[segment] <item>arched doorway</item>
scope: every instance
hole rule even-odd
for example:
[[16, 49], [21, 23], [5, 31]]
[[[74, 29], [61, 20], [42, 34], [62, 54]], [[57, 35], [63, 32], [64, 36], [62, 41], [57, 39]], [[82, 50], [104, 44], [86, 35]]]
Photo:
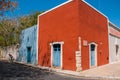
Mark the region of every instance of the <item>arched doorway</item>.
[[89, 54], [90, 52], [90, 58], [89, 56], [90, 60], [89, 58], [90, 62], [90, 68], [97, 66], [97, 44], [95, 43], [90, 43], [89, 47], [90, 49], [88, 50], [90, 50]]

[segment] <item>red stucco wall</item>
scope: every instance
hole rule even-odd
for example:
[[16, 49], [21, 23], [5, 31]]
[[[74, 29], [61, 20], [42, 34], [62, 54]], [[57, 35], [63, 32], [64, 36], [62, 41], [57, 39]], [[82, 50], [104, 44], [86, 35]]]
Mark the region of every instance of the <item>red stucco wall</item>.
[[[62, 41], [64, 42], [63, 47], [63, 69], [75, 70], [76, 69], [75, 64], [76, 64], [75, 59], [75, 51], [78, 50], [78, 20], [79, 20], [78, 17], [79, 17], [78, 12], [78, 8], [75, 1], [74, 1], [72, 2], [71, 2], [52, 11], [46, 14], [39, 17], [39, 23], [40, 21], [39, 30], [39, 64], [42, 65], [46, 66], [50, 66], [50, 43], [53, 42], [57, 42]], [[47, 57], [44, 57], [45, 56]]]
[[[57, 42], [62, 41], [64, 42], [63, 47], [63, 69], [72, 70], [76, 70], [75, 51], [79, 50], [78, 49], [78, 37], [80, 36], [82, 39], [82, 44], [84, 40], [88, 41], [88, 43], [92, 42], [96, 42], [98, 45], [98, 65], [102, 65], [108, 63], [109, 60], [107, 59], [108, 57], [108, 33], [107, 20], [104, 16], [97, 12], [93, 9], [83, 2], [79, 0], [75, 0], [71, 2], [47, 13], [41, 16], [39, 16], [39, 35], [38, 58], [38, 64], [44, 66], [49, 66], [50, 68], [50, 56], [51, 58], [50, 49], [50, 43], [53, 42]], [[89, 46], [84, 46], [82, 45], [82, 66], [83, 70], [88, 69], [89, 67]]]
[[[79, 19], [80, 19], [79, 24], [79, 34], [82, 38], [82, 40], [84, 40], [88, 41], [88, 44], [92, 42], [95, 42], [98, 46], [97, 52], [97, 56], [98, 62], [97, 60], [98, 65], [97, 63], [98, 67], [100, 65], [107, 64], [109, 60], [108, 58], [109, 54], [108, 41], [108, 25], [107, 18], [92, 8], [83, 2], [81, 0], [79, 3], [79, 16], [80, 14]], [[88, 69], [90, 64], [88, 63], [90, 62], [89, 59], [89, 46], [85, 47], [87, 46], [82, 46], [82, 66], [83, 70], [86, 69]]]

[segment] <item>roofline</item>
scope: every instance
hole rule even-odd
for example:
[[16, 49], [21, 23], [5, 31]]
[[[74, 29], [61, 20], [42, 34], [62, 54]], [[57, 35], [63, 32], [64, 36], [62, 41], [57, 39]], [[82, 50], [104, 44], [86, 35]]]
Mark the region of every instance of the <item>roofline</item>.
[[74, 0], [69, 0], [65, 2], [60, 4], [61, 5], [58, 5], [44, 12], [37, 16], [41, 16], [47, 13], [52, 11], [53, 10], [62, 6]]
[[114, 37], [116, 37], [120, 39], [120, 37], [115, 35], [111, 33], [108, 34]]
[[84, 0], [82, 0], [82, 1], [95, 10], [102, 15], [108, 19], [108, 17], [104, 14], [98, 10], [90, 4]]
[[37, 26], [36, 24], [32, 26], [22, 30], [23, 31], [25, 31], [30, 29], [34, 27], [38, 27]]
[[[52, 8], [44, 12], [37, 16], [41, 16], [47, 13], [52, 11], [53, 10], [62, 6], [68, 3], [73, 1], [74, 0], [69, 0], [65, 2]], [[95, 10], [102, 15], [108, 19], [108, 17], [104, 14], [98, 10], [90, 4], [84, 0], [80, 0], [82, 1]]]
[[119, 32], [120, 30], [120, 28], [116, 26], [116, 25], [109, 21], [108, 20], [109, 24], [110, 25], [112, 25], [108, 27], [112, 27], [118, 30]]

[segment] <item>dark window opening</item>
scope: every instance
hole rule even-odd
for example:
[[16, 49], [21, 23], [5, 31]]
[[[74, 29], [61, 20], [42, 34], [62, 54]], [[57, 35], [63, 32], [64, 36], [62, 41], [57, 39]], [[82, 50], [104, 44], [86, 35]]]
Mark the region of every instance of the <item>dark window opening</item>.
[[58, 44], [55, 44], [53, 45], [54, 51], [60, 51], [60, 46], [62, 45]]
[[116, 48], [116, 56], [118, 53], [119, 47], [120, 46], [116, 44], [115, 46]]
[[91, 51], [95, 51], [95, 45], [93, 44], [91, 44]]

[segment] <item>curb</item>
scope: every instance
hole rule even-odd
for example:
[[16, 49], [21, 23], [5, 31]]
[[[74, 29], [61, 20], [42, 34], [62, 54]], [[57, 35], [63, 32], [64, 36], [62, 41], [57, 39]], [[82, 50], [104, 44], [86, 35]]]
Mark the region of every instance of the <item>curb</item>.
[[28, 64], [21, 62], [14, 62], [17, 63], [29, 66], [37, 68], [45, 69], [49, 71], [51, 73], [57, 73], [59, 75], [71, 76], [72, 77], [82, 78], [86, 79], [84, 78], [89, 79], [109, 79], [112, 80], [110, 79], [115, 80], [120, 80], [120, 77], [114, 76], [92, 76], [85, 74], [86, 75], [81, 75], [82, 71], [80, 72], [71, 71], [67, 70], [56, 69], [42, 66], [38, 65]]

